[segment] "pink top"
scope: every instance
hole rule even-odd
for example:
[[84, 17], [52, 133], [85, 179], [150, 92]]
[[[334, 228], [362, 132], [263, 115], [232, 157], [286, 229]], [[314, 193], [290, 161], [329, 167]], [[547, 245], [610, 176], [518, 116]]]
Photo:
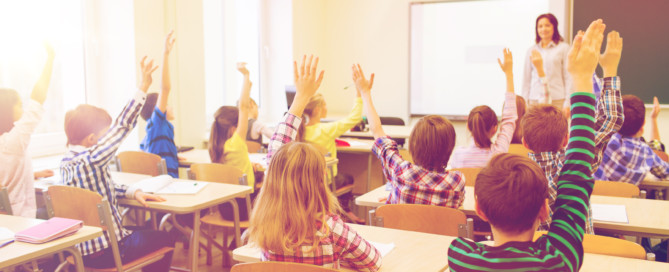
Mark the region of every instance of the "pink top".
[[451, 168], [463, 168], [482, 167], [486, 166], [489, 160], [496, 154], [508, 152], [509, 147], [511, 142], [516, 125], [516, 120], [518, 119], [516, 105], [516, 93], [506, 92], [505, 96], [505, 100], [499, 132], [496, 139], [489, 148], [484, 148], [478, 147], [473, 139], [470, 139], [471, 145], [467, 147], [458, 147], [454, 152], [451, 161]]
[[42, 105], [35, 101], [31, 100], [26, 104], [25, 111], [20, 119], [14, 123], [14, 127], [10, 131], [0, 135], [0, 186], [7, 187], [8, 193], [13, 214], [18, 216], [36, 218], [36, 204], [34, 186], [34, 176], [31, 157], [27, 154], [26, 150], [30, 142], [31, 136], [41, 119], [44, 111]]

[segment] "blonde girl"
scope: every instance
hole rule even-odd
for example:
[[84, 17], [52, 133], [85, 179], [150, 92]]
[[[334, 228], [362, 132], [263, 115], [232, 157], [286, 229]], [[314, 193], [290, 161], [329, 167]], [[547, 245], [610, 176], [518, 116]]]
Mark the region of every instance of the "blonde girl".
[[316, 78], [317, 57], [312, 68], [310, 58], [307, 67], [303, 63], [299, 73], [294, 62], [297, 93], [289, 112], [284, 117], [270, 141], [268, 157], [270, 161], [262, 191], [259, 194], [252, 214], [248, 231], [250, 240], [261, 248], [263, 260], [305, 263], [334, 268], [346, 267], [364, 271], [377, 271], [381, 263], [380, 252], [348, 226], [337, 214], [340, 208], [336, 198], [330, 191], [326, 181], [325, 160], [321, 153], [313, 144], [301, 142], [292, 142], [302, 121], [299, 117], [308, 101], [309, 97], [313, 95], [320, 84], [323, 72]]

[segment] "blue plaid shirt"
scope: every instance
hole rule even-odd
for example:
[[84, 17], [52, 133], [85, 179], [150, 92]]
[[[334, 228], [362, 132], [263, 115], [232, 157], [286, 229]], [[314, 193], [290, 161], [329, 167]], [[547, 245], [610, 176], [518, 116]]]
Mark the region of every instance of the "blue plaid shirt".
[[609, 142], [603, 158], [604, 162], [595, 173], [594, 177], [598, 180], [615, 181], [627, 182], [638, 186], [639, 184], [649, 172], [661, 179], [666, 179], [669, 175], [669, 163], [665, 162], [658, 156], [654, 152], [651, 148], [642, 138], [628, 137], [616, 134]]
[[[620, 90], [620, 77], [609, 77], [603, 79], [603, 88], [601, 91], [602, 96], [597, 100], [596, 109], [596, 125], [594, 160], [592, 166], [593, 171], [597, 169], [602, 160], [604, 150], [612, 136], [617, 133], [622, 125], [624, 119], [622, 101]], [[564, 150], [560, 150], [556, 152], [529, 153], [529, 157], [534, 161], [537, 162], [544, 172], [549, 183], [549, 201], [551, 208], [551, 216], [557, 193], [557, 187], [555, 180], [563, 166], [565, 158]], [[586, 228], [586, 233], [594, 234], [594, 230], [591, 218], [591, 209], [588, 209]]]

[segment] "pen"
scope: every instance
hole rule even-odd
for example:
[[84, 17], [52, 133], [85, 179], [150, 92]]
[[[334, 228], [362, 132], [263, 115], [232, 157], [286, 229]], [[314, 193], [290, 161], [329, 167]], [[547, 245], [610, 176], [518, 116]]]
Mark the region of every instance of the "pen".
[[5, 242], [1, 244], [0, 243], [0, 248], [10, 244], [14, 242], [14, 240], [10, 240], [6, 242]]

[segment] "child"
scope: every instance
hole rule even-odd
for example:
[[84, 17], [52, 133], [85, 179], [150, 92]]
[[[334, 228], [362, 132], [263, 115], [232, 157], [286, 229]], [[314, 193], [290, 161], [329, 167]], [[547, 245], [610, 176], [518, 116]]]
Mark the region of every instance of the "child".
[[251, 106], [249, 115], [248, 126], [248, 130], [246, 138], [247, 141], [252, 141], [257, 142], [261, 145], [263, 140], [262, 136], [269, 138], [273, 135], [274, 131], [265, 124], [257, 120], [258, 118], [258, 105], [254, 100], [250, 98], [250, 106]]
[[30, 142], [31, 136], [41, 119], [44, 111], [43, 104], [46, 98], [52, 72], [54, 56], [54, 51], [50, 45], [46, 45], [47, 59], [41, 75], [33, 89], [28, 103], [24, 112], [19, 94], [13, 89], [0, 88], [0, 187], [7, 187], [11, 207], [14, 215], [32, 218], [36, 218], [36, 203], [34, 187], [34, 178], [41, 177], [41, 173], [33, 173], [31, 158], [26, 150]]
[[[247, 132], [247, 127], [249, 108], [249, 96], [252, 83], [250, 82], [249, 72], [245, 66], [247, 63], [238, 63], [237, 68], [244, 76], [242, 91], [239, 101], [240, 108], [232, 106], [223, 106], [218, 109], [214, 115], [215, 120], [212, 125], [209, 143], [209, 154], [212, 162], [226, 164], [238, 168], [246, 175], [249, 187], [254, 188], [255, 183], [254, 170], [249, 158], [248, 150], [245, 139]], [[224, 204], [219, 206], [220, 212], [224, 219], [234, 220], [232, 206], [229, 204]], [[246, 202], [238, 198], [239, 211], [246, 211]], [[240, 213], [240, 220], [248, 220], [248, 214], [244, 213]]]
[[[121, 216], [117, 198], [134, 198], [146, 207], [146, 200], [159, 201], [165, 201], [162, 197], [150, 194], [146, 194], [136, 188], [116, 183], [111, 178], [109, 165], [117, 149], [134, 127], [141, 108], [146, 98], [146, 93], [152, 81], [151, 74], [157, 67], [153, 67], [153, 60], [145, 64], [146, 56], [141, 62], [142, 81], [134, 98], [130, 100], [110, 128], [111, 118], [105, 110], [89, 105], [80, 105], [76, 108], [67, 112], [65, 119], [65, 132], [67, 136], [69, 150], [61, 161], [60, 167], [62, 179], [66, 185], [86, 189], [98, 193], [110, 202], [112, 216], [114, 223], [114, 230], [118, 238], [122, 262], [127, 263], [141, 257], [143, 252], [149, 252], [166, 246], [173, 247], [174, 242], [165, 232], [150, 230], [129, 231], [121, 225]], [[97, 268], [106, 268], [114, 266], [114, 260], [112, 251], [106, 238], [102, 236], [79, 244], [86, 266]], [[143, 271], [169, 271], [172, 253], [168, 253], [162, 260], [145, 267]]]
[[516, 95], [516, 99], [517, 119], [515, 124], [516, 126], [512, 137], [511, 144], [522, 144], [522, 134], [521, 121], [526, 111], [526, 102], [524, 98], [522, 96]]
[[340, 208], [336, 198], [330, 191], [325, 178], [326, 170], [324, 157], [313, 144], [301, 142], [292, 142], [302, 121], [298, 116], [302, 116], [303, 110], [309, 99], [317, 91], [323, 76], [323, 72], [317, 77], [316, 73], [318, 61], [317, 57], [313, 65], [311, 56], [305, 70], [305, 57], [298, 73], [297, 62], [294, 63], [295, 74], [296, 96], [288, 112], [284, 117], [270, 141], [268, 157], [269, 165], [265, 182], [256, 201], [248, 231], [250, 240], [261, 248], [263, 261], [276, 261], [306, 263], [338, 269], [340, 266], [362, 271], [377, 271], [381, 264], [381, 256], [379, 251], [347, 225], [337, 214]]
[[[344, 133], [352, 128], [362, 120], [362, 100], [359, 92], [356, 91], [356, 97], [354, 103], [354, 107], [346, 118], [334, 122], [326, 123], [321, 123], [321, 119], [327, 117], [327, 109], [325, 100], [322, 94], [317, 94], [311, 97], [304, 110], [304, 116], [296, 138], [299, 141], [304, 141], [316, 144], [329, 153], [332, 158], [337, 158], [337, 151], [335, 139], [339, 137]], [[350, 211], [349, 204], [352, 197], [352, 193], [348, 193], [339, 197], [348, 219], [357, 223], [364, 223], [364, 220], [357, 217], [354, 213]], [[334, 181], [337, 188], [338, 188], [354, 183], [353, 177], [349, 175], [339, 175], [337, 165], [333, 165], [333, 169]]]
[[[645, 106], [642, 100], [633, 95], [623, 95], [624, 122], [618, 134], [615, 134], [609, 142], [603, 156], [603, 162], [595, 173], [594, 177], [599, 180], [617, 181], [630, 183], [638, 186], [641, 181], [649, 174], [660, 179], [666, 179], [669, 175], [669, 164], [661, 159], [641, 137], [644, 132], [643, 127], [645, 123]], [[653, 111], [651, 128], [652, 130], [652, 140], [659, 140], [659, 135], [657, 128], [657, 115], [659, 112], [659, 107]], [[655, 103], [659, 104], [655, 98]]]
[[473, 143], [468, 147], [460, 147], [453, 153], [454, 159], [451, 166], [455, 168], [484, 167], [492, 156], [501, 153], [508, 152], [509, 147], [515, 128], [515, 123], [517, 119], [516, 98], [513, 85], [513, 71], [512, 54], [508, 49], [504, 49], [504, 64], [498, 59], [500, 67], [506, 76], [507, 87], [501, 124], [497, 138], [494, 144], [491, 140], [492, 136], [497, 132], [498, 125], [497, 116], [491, 108], [485, 105], [476, 107], [470, 112], [467, 123], [467, 127], [473, 137]]
[[[556, 198], [557, 188], [555, 180], [565, 160], [565, 154], [563, 149], [568, 139], [568, 127], [567, 120], [557, 107], [549, 105], [537, 105], [531, 107], [522, 120], [523, 140], [526, 147], [531, 151], [529, 155], [544, 171], [549, 184], [549, 206], [552, 208]], [[620, 92], [620, 79], [617, 75], [617, 69], [621, 54], [622, 46], [622, 39], [617, 32], [613, 31], [608, 34], [606, 51], [600, 60], [600, 64], [604, 72], [604, 84], [601, 98], [597, 100], [595, 150], [595, 158], [592, 166], [594, 173], [602, 159], [602, 153], [609, 140], [620, 128], [623, 122], [621, 97]], [[588, 210], [586, 229], [586, 233], [593, 234], [594, 230], [591, 218], [591, 211]]]
[[147, 134], [140, 145], [141, 149], [146, 152], [156, 154], [162, 157], [166, 163], [168, 174], [174, 178], [179, 178], [178, 165], [177, 148], [174, 142], [174, 127], [170, 121], [174, 119], [172, 112], [172, 108], [168, 106], [168, 100], [171, 87], [169, 71], [169, 54], [175, 42], [175, 38], [172, 38], [173, 31], [171, 31], [166, 38], [163, 56], [162, 81], [161, 91], [159, 95], [152, 93], [147, 95], [146, 102], [142, 108], [141, 113], [141, 117], [147, 121], [146, 130]]
[[596, 67], [604, 29], [600, 19], [592, 23], [585, 34], [579, 33], [569, 53], [568, 70], [572, 76], [577, 92], [571, 96], [572, 113], [571, 132], [566, 155], [567, 159], [559, 175], [558, 196], [552, 224], [547, 235], [542, 236], [533, 242], [534, 233], [540, 222], [549, 216], [547, 202], [548, 188], [545, 175], [536, 164], [524, 156], [509, 154], [500, 154], [491, 159], [490, 163], [478, 175], [475, 188], [476, 211], [479, 216], [490, 223], [494, 238], [494, 246], [488, 246], [461, 238], [454, 240], [448, 250], [449, 270], [455, 271], [579, 271], [583, 260], [583, 230], [588, 202], [594, 183], [590, 175], [594, 149], [594, 107], [595, 103], [590, 76]]
[[392, 189], [386, 203], [393, 204], [421, 204], [443, 206], [457, 209], [463, 203], [465, 181], [462, 174], [457, 171], [447, 171], [445, 168], [455, 145], [456, 133], [451, 123], [443, 117], [434, 115], [424, 117], [417, 122], [412, 131], [409, 140], [409, 150], [415, 164], [405, 161], [400, 155], [395, 141], [386, 136], [381, 126], [380, 119], [373, 104], [371, 97], [371, 90], [374, 78], [373, 73], [368, 81], [365, 77], [360, 66], [353, 65], [353, 78], [357, 89], [362, 95], [366, 113], [375, 142], [372, 152], [382, 161], [386, 179], [392, 184]]

